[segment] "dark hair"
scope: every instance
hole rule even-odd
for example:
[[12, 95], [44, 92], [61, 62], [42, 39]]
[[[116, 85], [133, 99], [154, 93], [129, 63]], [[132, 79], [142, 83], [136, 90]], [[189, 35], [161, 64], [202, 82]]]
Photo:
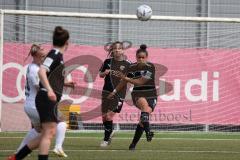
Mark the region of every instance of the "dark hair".
[[114, 46], [117, 46], [115, 45], [120, 44], [123, 48], [123, 43], [119, 41], [117, 41], [113, 42], [110, 46], [108, 51], [108, 55], [109, 57], [113, 57], [113, 50]]
[[121, 44], [122, 45], [122, 49], [125, 50], [131, 48], [132, 44], [132, 42], [128, 41], [117, 41], [113, 42], [110, 42], [106, 44], [105, 43], [104, 50], [108, 52], [108, 57], [113, 57], [113, 52], [112, 52], [115, 45], [117, 44]]
[[64, 46], [66, 42], [69, 38], [69, 32], [65, 29], [60, 26], [56, 26], [54, 31], [53, 34], [53, 45], [56, 46], [60, 47]]
[[31, 48], [27, 57], [25, 58], [24, 62], [25, 62], [31, 54], [32, 57], [36, 55], [37, 52], [41, 49], [40, 45], [34, 44], [32, 44]]
[[143, 44], [141, 44], [140, 47], [136, 52], [136, 57], [139, 53], [143, 52], [147, 55], [145, 56], [148, 56], [147, 45]]

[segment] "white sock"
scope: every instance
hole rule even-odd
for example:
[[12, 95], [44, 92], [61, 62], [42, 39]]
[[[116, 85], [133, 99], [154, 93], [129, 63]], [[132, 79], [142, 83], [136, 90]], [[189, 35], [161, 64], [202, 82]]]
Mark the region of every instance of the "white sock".
[[56, 141], [55, 148], [62, 149], [63, 141], [64, 143], [65, 136], [67, 125], [65, 122], [59, 122], [57, 125], [56, 137]]
[[30, 130], [29, 130], [25, 137], [22, 141], [20, 145], [17, 150], [17, 152], [23, 147], [27, 144], [30, 142], [28, 141], [30, 141], [38, 136], [40, 133], [39, 133], [33, 128]]

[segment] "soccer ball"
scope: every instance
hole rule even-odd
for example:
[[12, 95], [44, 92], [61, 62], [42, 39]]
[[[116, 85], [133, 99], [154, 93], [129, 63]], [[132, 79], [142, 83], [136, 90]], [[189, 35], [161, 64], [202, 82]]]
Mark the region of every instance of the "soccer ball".
[[150, 19], [152, 15], [152, 10], [150, 6], [146, 5], [142, 5], [138, 7], [136, 13], [138, 19], [142, 21], [146, 21]]

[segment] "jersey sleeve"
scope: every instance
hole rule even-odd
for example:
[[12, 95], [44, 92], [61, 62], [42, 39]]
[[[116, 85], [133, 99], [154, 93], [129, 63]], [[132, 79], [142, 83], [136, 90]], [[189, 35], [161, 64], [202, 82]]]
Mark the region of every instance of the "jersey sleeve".
[[105, 60], [100, 69], [98, 70], [101, 72], [105, 72], [105, 70], [110, 69], [110, 65], [108, 61], [109, 60]]
[[41, 66], [45, 68], [47, 71], [48, 72], [52, 71], [54, 64], [54, 62], [55, 64], [57, 60], [58, 62], [58, 57], [57, 56], [54, 52], [50, 52], [45, 59], [42, 65]]

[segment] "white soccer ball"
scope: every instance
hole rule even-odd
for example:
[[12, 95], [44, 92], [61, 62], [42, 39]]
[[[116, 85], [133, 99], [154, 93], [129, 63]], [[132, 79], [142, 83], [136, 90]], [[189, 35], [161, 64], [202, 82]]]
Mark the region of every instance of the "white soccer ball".
[[142, 5], [138, 7], [136, 13], [138, 19], [142, 21], [146, 21], [150, 19], [152, 15], [152, 10], [150, 6], [146, 5]]

